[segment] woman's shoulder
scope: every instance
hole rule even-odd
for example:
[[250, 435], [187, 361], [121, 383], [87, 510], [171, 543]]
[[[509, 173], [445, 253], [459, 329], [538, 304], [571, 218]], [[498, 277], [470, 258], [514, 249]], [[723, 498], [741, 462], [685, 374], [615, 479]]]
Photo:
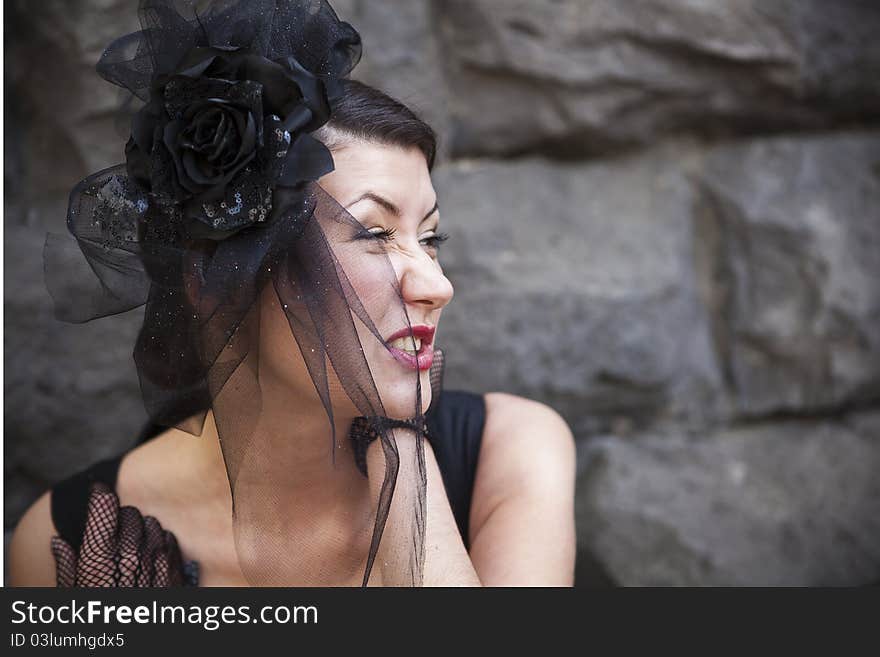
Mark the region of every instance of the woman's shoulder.
[[540, 460], [552, 471], [574, 461], [574, 440], [568, 425], [559, 413], [546, 404], [520, 396], [501, 392], [478, 394], [454, 390], [444, 390], [439, 402], [429, 413], [429, 430], [433, 428], [440, 439], [435, 446], [439, 457], [459, 465], [464, 462], [467, 469], [473, 471], [479, 463], [484, 479], [498, 471], [526, 469], [532, 477]]
[[540, 489], [550, 481], [567, 476], [573, 470], [575, 461], [575, 447], [573, 435], [567, 423], [558, 412], [544, 403], [504, 392], [491, 392], [484, 395], [486, 413], [475, 493], [475, 497], [492, 499], [487, 506], [513, 492], [531, 488]]
[[541, 431], [542, 439], [567, 444], [571, 433], [567, 424], [560, 414], [547, 404], [520, 396], [502, 392], [490, 392], [483, 395], [486, 412], [486, 429], [485, 434], [495, 436], [517, 436], [537, 430]]

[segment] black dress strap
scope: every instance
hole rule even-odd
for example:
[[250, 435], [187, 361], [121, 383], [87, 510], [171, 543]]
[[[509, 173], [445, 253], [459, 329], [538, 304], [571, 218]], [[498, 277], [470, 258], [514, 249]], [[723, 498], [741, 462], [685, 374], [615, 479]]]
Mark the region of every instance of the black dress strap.
[[67, 542], [78, 552], [82, 542], [87, 520], [90, 487], [93, 482], [102, 482], [115, 490], [118, 471], [123, 455], [96, 463], [82, 471], [58, 483], [52, 488], [50, 498], [52, 520], [59, 536]]
[[449, 502], [465, 546], [470, 548], [469, 519], [477, 465], [485, 421], [485, 402], [482, 395], [459, 391], [443, 390], [437, 404], [432, 406], [426, 416], [429, 439], [438, 463]]

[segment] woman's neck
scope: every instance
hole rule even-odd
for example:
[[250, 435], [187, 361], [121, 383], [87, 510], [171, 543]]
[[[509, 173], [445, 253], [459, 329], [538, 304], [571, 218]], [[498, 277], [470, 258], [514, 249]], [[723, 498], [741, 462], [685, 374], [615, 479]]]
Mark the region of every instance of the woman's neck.
[[186, 442], [181, 457], [187, 461], [187, 469], [203, 483], [205, 492], [217, 497], [221, 490], [228, 492], [232, 483], [239, 486], [251, 485], [282, 490], [315, 507], [323, 502], [337, 506], [342, 498], [349, 498], [363, 478], [355, 463], [348, 435], [353, 417], [334, 417], [335, 437], [322, 405], [307, 414], [299, 407], [296, 413], [263, 406], [257, 423], [250, 436], [234, 435], [224, 427], [223, 416], [218, 419], [212, 411], [207, 412], [201, 436]]

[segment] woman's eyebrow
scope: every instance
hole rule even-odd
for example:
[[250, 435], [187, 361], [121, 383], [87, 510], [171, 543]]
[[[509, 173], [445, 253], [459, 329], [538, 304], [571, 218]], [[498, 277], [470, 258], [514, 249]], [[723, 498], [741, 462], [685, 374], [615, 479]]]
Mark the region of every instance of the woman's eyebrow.
[[421, 219], [420, 223], [424, 222], [426, 220], [432, 215], [439, 210], [439, 206], [437, 201], [435, 201], [434, 205], [430, 211]]
[[[373, 192], [368, 191], [347, 205], [346, 209], [363, 200], [370, 200], [379, 205], [394, 216], [400, 219], [401, 215], [401, 211], [393, 202], [382, 196]], [[434, 205], [428, 213], [421, 219], [419, 223], [423, 222], [439, 209], [438, 203], [435, 201]]]

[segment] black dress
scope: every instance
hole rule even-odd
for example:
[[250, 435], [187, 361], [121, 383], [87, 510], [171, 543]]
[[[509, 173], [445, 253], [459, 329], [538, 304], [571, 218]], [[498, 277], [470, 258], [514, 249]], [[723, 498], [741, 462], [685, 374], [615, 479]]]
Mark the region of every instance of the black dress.
[[[52, 542], [60, 586], [84, 586], [198, 585], [198, 565], [194, 562], [182, 563], [174, 535], [163, 530], [156, 519], [141, 516], [134, 507], [120, 507], [114, 492], [119, 466], [124, 454], [97, 463], [55, 485], [51, 491], [51, 516], [58, 535]], [[476, 469], [485, 420], [485, 404], [482, 395], [444, 389], [426, 414], [428, 434], [442, 477], [449, 502], [465, 546], [469, 547], [468, 521]], [[140, 556], [136, 568], [121, 573], [117, 546], [127, 544]], [[115, 546], [103, 557], [84, 563], [82, 548], [85, 539], [98, 546]], [[161, 427], [149, 426], [142, 432], [141, 441], [148, 439], [160, 432]]]

